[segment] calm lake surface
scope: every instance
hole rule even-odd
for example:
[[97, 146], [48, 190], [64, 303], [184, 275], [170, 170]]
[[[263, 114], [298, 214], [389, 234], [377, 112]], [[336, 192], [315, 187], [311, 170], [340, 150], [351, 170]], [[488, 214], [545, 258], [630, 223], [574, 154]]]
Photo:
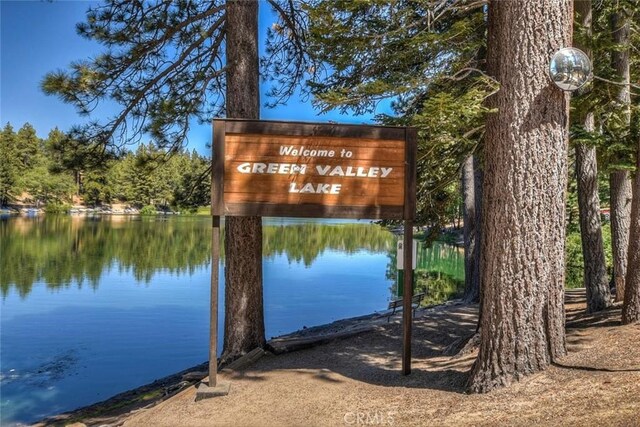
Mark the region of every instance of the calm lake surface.
[[[210, 245], [210, 219], [206, 217], [144, 218], [120, 216], [91, 217], [46, 217], [0, 219], [0, 290], [2, 297], [0, 320], [0, 424], [27, 423], [54, 414], [87, 405], [206, 361], [208, 356]], [[264, 307], [267, 338], [340, 319], [384, 310], [394, 295], [396, 237], [379, 226], [363, 222], [270, 219], [264, 221]], [[429, 302], [443, 301], [459, 293], [464, 274], [462, 250], [436, 242], [431, 248], [420, 250], [418, 275], [429, 282]], [[224, 287], [222, 259], [219, 313], [223, 316]], [[223, 319], [220, 319], [220, 350], [222, 346]]]

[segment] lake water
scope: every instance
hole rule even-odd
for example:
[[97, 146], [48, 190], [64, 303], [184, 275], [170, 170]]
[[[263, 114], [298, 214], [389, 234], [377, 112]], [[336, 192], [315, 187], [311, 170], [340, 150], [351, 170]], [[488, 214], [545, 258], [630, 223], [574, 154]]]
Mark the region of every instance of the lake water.
[[[2, 298], [0, 320], [0, 424], [27, 423], [47, 416], [90, 404], [206, 361], [208, 356], [210, 257], [210, 219], [206, 217], [144, 218], [119, 216], [90, 218], [66, 217], [0, 219], [0, 290]], [[265, 219], [263, 260], [265, 325], [267, 338], [336, 320], [384, 310], [394, 294], [396, 236], [378, 226], [365, 222]], [[442, 301], [458, 293], [463, 275], [462, 250], [436, 242], [431, 248], [421, 250], [418, 275], [428, 281], [430, 302]], [[223, 315], [224, 287], [222, 259], [219, 313]], [[221, 317], [219, 334], [221, 350], [223, 322]]]

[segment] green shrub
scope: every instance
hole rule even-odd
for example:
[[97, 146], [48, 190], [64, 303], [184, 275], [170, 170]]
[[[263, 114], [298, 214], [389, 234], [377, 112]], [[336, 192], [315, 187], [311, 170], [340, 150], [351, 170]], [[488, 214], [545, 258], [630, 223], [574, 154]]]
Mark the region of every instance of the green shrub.
[[198, 215], [209, 216], [211, 215], [211, 207], [209, 206], [200, 206], [202, 207], [198, 207], [197, 210], [196, 214]]
[[52, 202], [52, 203], [47, 204], [45, 208], [44, 209], [45, 213], [50, 214], [68, 214], [71, 209], [72, 206], [68, 204], [56, 202]]
[[157, 212], [155, 207], [151, 205], [146, 205], [139, 211], [140, 215], [156, 215], [156, 211]]
[[198, 213], [198, 208], [193, 206], [178, 206], [174, 209], [179, 212], [183, 215], [197, 215]]

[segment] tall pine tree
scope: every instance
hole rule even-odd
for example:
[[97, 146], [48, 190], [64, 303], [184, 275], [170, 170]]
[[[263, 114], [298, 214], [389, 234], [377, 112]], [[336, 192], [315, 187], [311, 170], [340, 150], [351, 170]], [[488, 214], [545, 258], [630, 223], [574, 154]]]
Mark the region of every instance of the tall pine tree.
[[567, 144], [568, 98], [547, 78], [548, 62], [553, 52], [570, 43], [572, 23], [572, 1], [543, 0], [536, 2], [490, 2], [488, 19], [487, 70], [500, 84], [500, 91], [489, 100], [498, 111], [488, 117], [485, 139], [485, 163], [482, 256], [481, 268], [483, 292], [480, 350], [469, 381], [469, 390], [476, 392], [485, 392], [541, 370], [566, 352], [564, 324], [564, 241], [565, 233], [564, 206], [567, 181]]
[[[579, 134], [574, 136], [573, 142], [575, 149], [575, 171], [576, 177], [582, 249], [584, 263], [584, 285], [586, 289], [587, 301], [587, 312], [599, 311], [609, 306], [611, 297], [609, 289], [600, 218], [600, 204], [598, 186], [598, 171], [596, 151], [596, 146], [588, 140], [581, 140]], [[592, 36], [592, 9], [591, 0], [577, 0], [575, 3], [576, 25], [577, 32], [575, 45], [592, 56], [589, 41]], [[595, 132], [595, 119], [594, 112], [588, 107], [583, 106], [584, 110], [576, 109], [573, 121], [587, 134]]]
[[[243, 104], [228, 102], [234, 97], [238, 97], [247, 89], [245, 80], [233, 81], [238, 61], [253, 68], [253, 51], [246, 51], [246, 44], [254, 41], [238, 39], [240, 45], [229, 40], [229, 35], [239, 27], [253, 32], [253, 14], [232, 15], [237, 9], [244, 10], [250, 6], [244, 3], [216, 1], [206, 2], [168, 1], [132, 2], [125, 0], [109, 0], [87, 11], [87, 21], [77, 26], [80, 35], [104, 45], [104, 52], [95, 58], [72, 63], [69, 70], [47, 74], [42, 86], [45, 92], [57, 95], [64, 101], [75, 105], [80, 113], [89, 114], [96, 104], [108, 99], [117, 102], [121, 107], [115, 116], [104, 122], [92, 122], [88, 125], [74, 129], [71, 136], [82, 141], [91, 141], [102, 146], [105, 151], [119, 151], [127, 143], [149, 134], [160, 149], [174, 150], [184, 145], [190, 122], [195, 119], [206, 122], [215, 116], [226, 113], [235, 117], [253, 116], [257, 99], [251, 101], [251, 109]], [[261, 228], [257, 219], [233, 219], [227, 225], [232, 238], [226, 240], [227, 260], [239, 260], [238, 268], [227, 268], [226, 287], [241, 291], [229, 293], [240, 298], [260, 298], [262, 291], [260, 244]], [[237, 330], [227, 332], [229, 339], [239, 341], [227, 344], [226, 357], [232, 359], [260, 344], [265, 336], [261, 301], [251, 300], [253, 310], [234, 310], [242, 301], [227, 304], [225, 316]], [[251, 94], [257, 96], [257, 87], [251, 86]], [[258, 74], [247, 78], [257, 81]]]

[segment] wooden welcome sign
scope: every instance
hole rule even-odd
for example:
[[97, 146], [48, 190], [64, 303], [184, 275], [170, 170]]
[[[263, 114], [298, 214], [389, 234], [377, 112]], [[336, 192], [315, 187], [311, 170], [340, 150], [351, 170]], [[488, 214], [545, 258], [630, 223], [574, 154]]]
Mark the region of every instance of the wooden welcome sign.
[[[211, 201], [213, 216], [210, 321], [209, 382], [200, 384], [196, 399], [228, 394], [228, 384], [217, 384], [217, 340], [219, 261], [220, 251], [220, 217], [225, 216], [267, 216], [339, 218], [386, 219], [404, 220], [405, 228], [404, 237], [405, 247], [412, 247], [413, 226], [416, 204], [416, 130], [412, 128], [227, 119], [214, 121]], [[403, 285], [403, 329], [402, 374], [410, 374], [412, 274], [405, 274]], [[404, 265], [412, 265], [411, 251], [404, 251]]]
[[414, 129], [401, 127], [367, 126], [243, 120], [214, 120], [212, 209], [215, 216], [241, 215], [335, 218], [413, 219], [415, 208], [415, 169], [416, 135]]

